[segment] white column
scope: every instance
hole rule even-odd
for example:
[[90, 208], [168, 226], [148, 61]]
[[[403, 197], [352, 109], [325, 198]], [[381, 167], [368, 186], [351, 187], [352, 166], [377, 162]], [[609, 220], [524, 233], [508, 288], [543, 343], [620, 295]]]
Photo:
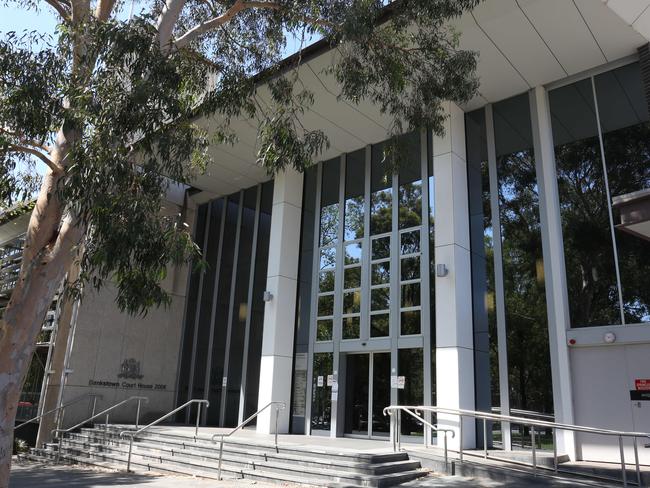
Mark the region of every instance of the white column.
[[[445, 265], [448, 269], [447, 277], [435, 277], [436, 313], [436, 385], [437, 407], [474, 410], [474, 356], [471, 296], [471, 277], [469, 233], [469, 219], [464, 114], [460, 108], [452, 103], [446, 103], [448, 116], [444, 138], [434, 137], [433, 141], [435, 192], [435, 263]], [[459, 449], [459, 420], [457, 416], [438, 415], [438, 426], [456, 430], [455, 438], [447, 437], [451, 449]], [[475, 447], [475, 422], [467, 417], [463, 422], [463, 448]], [[442, 436], [438, 436], [438, 443], [442, 446]]]
[[[542, 87], [537, 87], [530, 92], [531, 117], [535, 150], [536, 170], [539, 191], [541, 231], [544, 261], [545, 287], [547, 302], [548, 325], [555, 421], [561, 423], [574, 424], [570, 361], [567, 340], [567, 330], [569, 326], [569, 312], [560, 209], [550, 111], [546, 90]], [[575, 434], [568, 431], [558, 431], [558, 452], [569, 456], [572, 460], [576, 460]]]
[[[293, 170], [289, 169], [275, 177], [274, 187], [267, 278], [267, 289], [274, 296], [265, 306], [261, 363], [259, 382], [258, 409], [273, 401], [280, 401], [286, 403], [286, 408], [280, 411], [278, 433], [287, 433], [289, 429], [292, 368], [296, 309], [296, 299], [298, 271], [303, 181], [303, 175]], [[269, 408], [257, 419], [257, 432], [267, 434], [275, 432], [275, 408]]]

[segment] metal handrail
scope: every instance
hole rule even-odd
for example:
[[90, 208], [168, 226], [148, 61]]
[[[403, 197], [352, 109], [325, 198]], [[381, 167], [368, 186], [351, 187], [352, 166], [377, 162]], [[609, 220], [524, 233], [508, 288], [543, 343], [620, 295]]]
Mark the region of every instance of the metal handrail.
[[[633, 439], [633, 444], [635, 460], [635, 467], [638, 486], [641, 486], [641, 477], [638, 450], [638, 437], [650, 439], [650, 433], [644, 432], [622, 431], [540, 420], [521, 417], [469, 410], [430, 406], [402, 406], [402, 408], [417, 411], [428, 411], [438, 414], [456, 415], [460, 418], [459, 427], [459, 461], [463, 462], [463, 426], [462, 417], [468, 417], [483, 420], [484, 452], [484, 458], [487, 458], [487, 421], [506, 422], [520, 424], [531, 427], [532, 467], [535, 474], [538, 467], [536, 457], [535, 427], [540, 427], [551, 429], [553, 434], [553, 449], [554, 471], [558, 473], [557, 436], [557, 431], [560, 430], [618, 437], [623, 486], [627, 487], [628, 485], [624, 452], [623, 438], [629, 437]], [[497, 460], [510, 462], [513, 460], [491, 457]]]
[[395, 417], [396, 419], [394, 427], [393, 446], [394, 451], [399, 451], [401, 448], [401, 411], [405, 412], [434, 431], [439, 432], [443, 432], [444, 456], [445, 470], [448, 466], [448, 450], [447, 433], [451, 433], [453, 439], [455, 436], [455, 431], [452, 429], [439, 428], [436, 424], [432, 424], [419, 415], [420, 410], [414, 409], [410, 409], [410, 407], [398, 406], [390, 406], [383, 409], [383, 415], [389, 415], [393, 420], [393, 413], [396, 413]]
[[[51, 434], [53, 438], [61, 436], [58, 435], [68, 433], [105, 414], [106, 414], [104, 436], [106, 436], [108, 429], [109, 413], [113, 410], [131, 401], [136, 400], [138, 403], [136, 413], [136, 426], [138, 425], [140, 413], [140, 406], [143, 399], [148, 404], [148, 397], [138, 396], [132, 396], [96, 414], [73, 426], [66, 429], [61, 429], [59, 428], [52, 430]], [[61, 445], [57, 452], [57, 463], [60, 461]]]
[[278, 453], [278, 423], [279, 411], [285, 409], [287, 405], [283, 402], [277, 401], [272, 401], [253, 414], [228, 433], [220, 434], [214, 434], [212, 437], [212, 442], [216, 444], [216, 438], [220, 437], [220, 443], [218, 467], [218, 480], [221, 480], [223, 450], [224, 438], [229, 437], [236, 432], [244, 427], [268, 408], [274, 405], [276, 406], [275, 427], [275, 448]]
[[133, 442], [135, 437], [139, 434], [167, 419], [174, 414], [192, 404], [198, 403], [194, 441], [196, 442], [198, 434], [198, 430], [201, 416], [201, 405], [205, 403], [205, 409], [209, 408], [209, 401], [202, 399], [193, 399], [178, 407], [156, 420], [134, 432], [132, 431], [121, 431], [119, 435], [121, 437], [128, 435], [130, 438], [127, 465], [127, 472], [131, 471], [130, 470]]
[[67, 403], [43, 413], [18, 425], [14, 427], [14, 431], [28, 424], [40, 419], [45, 416], [74, 404], [88, 397], [94, 397], [93, 406], [93, 414], [96, 405], [96, 401], [98, 397], [103, 399], [102, 395], [89, 393], [87, 393], [82, 395]]

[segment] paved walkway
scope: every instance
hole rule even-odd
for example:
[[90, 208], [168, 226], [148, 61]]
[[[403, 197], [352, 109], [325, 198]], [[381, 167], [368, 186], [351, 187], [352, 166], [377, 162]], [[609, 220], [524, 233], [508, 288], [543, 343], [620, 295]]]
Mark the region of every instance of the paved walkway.
[[98, 488], [113, 486], [124, 488], [131, 487], [154, 488], [219, 488], [224, 487], [243, 488], [255, 486], [257, 488], [277, 488], [281, 486], [287, 488], [292, 485], [277, 485], [247, 480], [226, 480], [222, 481], [198, 479], [187, 477], [143, 475], [95, 469], [79, 468], [72, 466], [59, 466], [30, 462], [13, 462], [9, 488]]

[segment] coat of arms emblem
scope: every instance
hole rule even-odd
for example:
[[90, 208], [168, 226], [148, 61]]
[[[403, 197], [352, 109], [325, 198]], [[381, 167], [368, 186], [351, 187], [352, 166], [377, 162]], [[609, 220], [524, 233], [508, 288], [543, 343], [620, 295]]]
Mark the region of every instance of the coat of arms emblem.
[[120, 369], [120, 373], [118, 374], [118, 378], [135, 379], [140, 379], [144, 376], [140, 372], [140, 361], [138, 361], [134, 358], [130, 358], [124, 360], [121, 365]]

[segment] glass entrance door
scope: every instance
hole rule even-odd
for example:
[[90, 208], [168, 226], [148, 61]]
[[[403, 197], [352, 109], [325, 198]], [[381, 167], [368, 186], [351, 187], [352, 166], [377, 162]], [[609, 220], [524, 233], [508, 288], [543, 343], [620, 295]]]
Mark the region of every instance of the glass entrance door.
[[390, 405], [390, 352], [378, 353], [352, 354], [347, 355], [345, 379], [345, 434], [365, 436], [376, 436], [385, 437], [389, 435], [389, 418], [383, 415], [383, 409]]

